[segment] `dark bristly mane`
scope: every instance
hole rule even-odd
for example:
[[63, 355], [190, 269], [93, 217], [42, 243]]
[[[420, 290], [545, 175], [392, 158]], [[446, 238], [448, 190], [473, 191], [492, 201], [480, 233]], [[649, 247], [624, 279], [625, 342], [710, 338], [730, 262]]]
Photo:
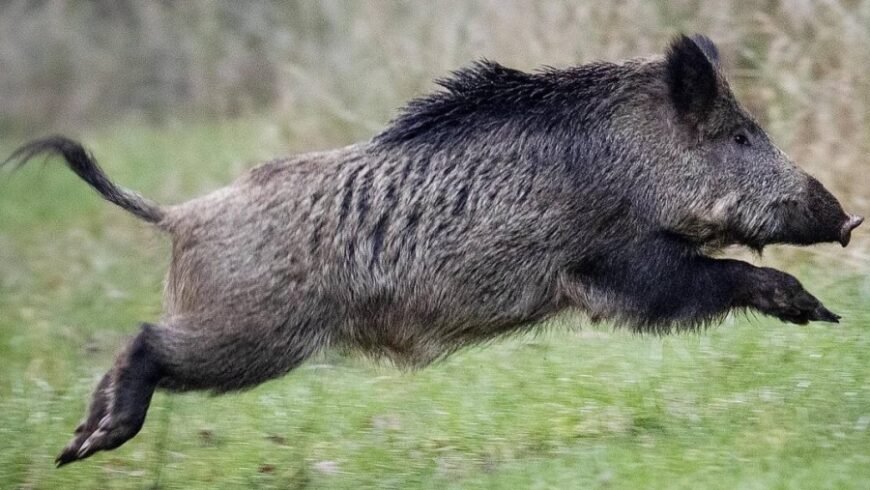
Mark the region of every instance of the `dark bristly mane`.
[[588, 89], [608, 82], [615, 74], [611, 64], [597, 63], [564, 70], [549, 67], [530, 73], [506, 67], [490, 60], [482, 59], [454, 72], [450, 76], [435, 81], [442, 89], [413, 100], [405, 106], [387, 128], [373, 139], [375, 143], [394, 144], [412, 141], [416, 143], [436, 143], [472, 131], [492, 129], [508, 122], [522, 128], [532, 127], [535, 121], [546, 120], [550, 125], [560, 113], [571, 112], [575, 116], [580, 115]]
[[447, 77], [435, 81], [442, 89], [415, 99], [408, 103], [384, 131], [375, 137], [377, 143], [399, 143], [423, 137], [429, 139], [445, 130], [456, 129], [458, 125], [467, 125], [470, 119], [479, 119], [482, 115], [506, 114], [516, 109], [514, 103], [527, 100], [526, 94], [529, 88], [538, 84], [535, 75], [512, 69], [491, 61], [483, 59], [453, 72]]

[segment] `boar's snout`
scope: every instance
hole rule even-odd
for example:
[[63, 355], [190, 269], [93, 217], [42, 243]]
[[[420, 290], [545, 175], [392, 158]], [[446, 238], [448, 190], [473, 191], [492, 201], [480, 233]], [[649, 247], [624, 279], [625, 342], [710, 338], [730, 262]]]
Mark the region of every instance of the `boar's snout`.
[[766, 243], [776, 242], [803, 245], [808, 245], [825, 242], [837, 242], [846, 247], [851, 239], [851, 232], [863, 222], [863, 217], [846, 213], [837, 199], [817, 180], [807, 175], [806, 186], [797, 199], [783, 201], [783, 205], [778, 207], [778, 212], [780, 227]]
[[852, 231], [863, 223], [864, 219], [863, 217], [855, 215], [849, 215], [847, 221], [843, 224], [841, 228], [839, 241], [844, 248], [849, 244], [851, 236]]
[[807, 190], [808, 220], [801, 224], [804, 232], [809, 234], [802, 238], [809, 238], [809, 243], [828, 241], [839, 242], [843, 247], [847, 246], [850, 240], [852, 230], [859, 226], [863, 221], [862, 217], [846, 213], [836, 198], [815, 178], [809, 176]]

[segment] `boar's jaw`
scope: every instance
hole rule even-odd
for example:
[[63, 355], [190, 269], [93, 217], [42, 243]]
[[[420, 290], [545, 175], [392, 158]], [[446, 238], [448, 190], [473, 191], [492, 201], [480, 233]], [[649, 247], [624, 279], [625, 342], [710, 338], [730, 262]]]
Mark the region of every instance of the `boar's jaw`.
[[836, 212], [831, 206], [815, 209], [805, 203], [787, 201], [770, 207], [758, 214], [754, 212], [736, 212], [733, 218], [722, 227], [702, 226], [684, 227], [677, 233], [707, 252], [715, 252], [730, 245], [742, 245], [760, 253], [767, 245], [778, 244], [786, 244], [804, 246], [822, 243], [836, 242], [845, 247], [849, 244], [852, 231], [863, 223], [864, 217], [847, 214], [837, 205]]

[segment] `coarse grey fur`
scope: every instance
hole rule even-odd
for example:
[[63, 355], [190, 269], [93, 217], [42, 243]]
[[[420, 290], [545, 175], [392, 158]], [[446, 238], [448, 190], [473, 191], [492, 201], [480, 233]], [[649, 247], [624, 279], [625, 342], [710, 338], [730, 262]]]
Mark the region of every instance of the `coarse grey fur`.
[[98, 386], [88, 415], [58, 459], [61, 465], [122, 444], [141, 429], [153, 389], [226, 391], [246, 388], [286, 373], [326, 347], [356, 349], [409, 366], [423, 366], [463, 346], [529, 327], [567, 307], [640, 330], [660, 332], [712, 322], [734, 309], [750, 308], [795, 323], [838, 320], [789, 274], [710, 256], [725, 245], [740, 244], [759, 249], [770, 243], [848, 242], [849, 232], [862, 220], [845, 214], [836, 199], [817, 181], [793, 165], [735, 99], [720, 68], [718, 50], [707, 37], [675, 38], [666, 55], [526, 73], [483, 60], [439, 82], [445, 89], [412, 102], [385, 131], [369, 141], [336, 150], [275, 160], [252, 170], [230, 186], [177, 206], [160, 206], [112, 184], [79, 144], [58, 136], [24, 146], [11, 160], [24, 161], [40, 153], [55, 152], [104, 196], [168, 233], [172, 239], [172, 261], [165, 290], [165, 314], [155, 325], [146, 324]]

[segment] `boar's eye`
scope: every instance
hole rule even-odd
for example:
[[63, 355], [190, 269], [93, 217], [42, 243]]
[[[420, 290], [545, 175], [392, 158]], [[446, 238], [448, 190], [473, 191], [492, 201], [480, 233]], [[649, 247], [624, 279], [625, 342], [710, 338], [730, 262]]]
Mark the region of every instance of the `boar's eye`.
[[745, 146], [751, 146], [749, 139], [746, 135], [746, 134], [742, 132], [739, 132], [734, 135], [734, 140], [738, 145]]

